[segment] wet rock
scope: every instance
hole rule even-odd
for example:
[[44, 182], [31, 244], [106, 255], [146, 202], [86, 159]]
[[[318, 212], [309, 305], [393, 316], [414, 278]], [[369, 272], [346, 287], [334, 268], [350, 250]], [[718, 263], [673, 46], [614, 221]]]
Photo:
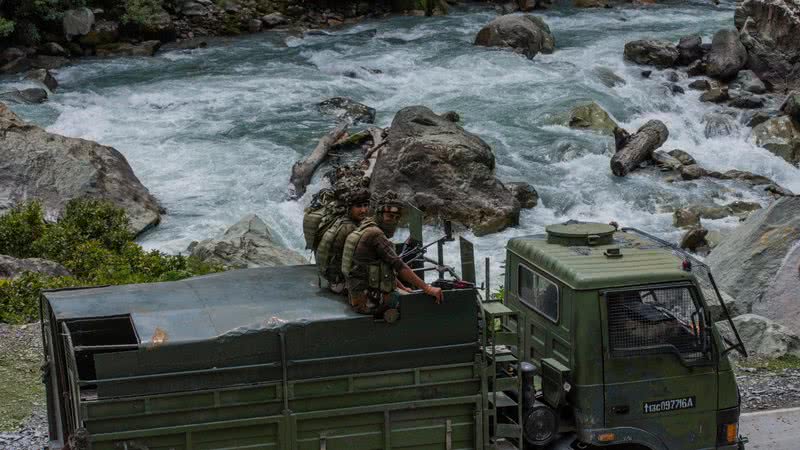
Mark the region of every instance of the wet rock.
[[652, 65], [658, 68], [666, 68], [674, 66], [678, 59], [679, 54], [677, 49], [670, 41], [652, 40], [637, 40], [625, 44], [624, 55], [625, 59], [632, 62], [643, 65]]
[[29, 88], [27, 89], [19, 90], [3, 93], [0, 94], [0, 101], [21, 104], [39, 104], [45, 102], [48, 97], [47, 90], [40, 88]]
[[761, 205], [753, 202], [735, 201], [729, 204], [725, 205], [708, 204], [710, 205], [694, 205], [676, 210], [673, 214], [673, 226], [680, 228], [686, 228], [697, 227], [700, 223], [700, 219], [715, 220], [722, 219], [728, 217], [735, 216], [741, 219], [745, 219], [754, 211], [761, 209]]
[[661, 167], [667, 170], [679, 170], [683, 165], [680, 161], [672, 156], [665, 152], [660, 150], [655, 150], [652, 155], [652, 158], [660, 168]]
[[708, 80], [702, 79], [700, 80], [696, 80], [691, 82], [688, 86], [691, 89], [705, 91], [711, 89], [711, 84]]
[[789, 116], [780, 116], [768, 120], [760, 124], [753, 128], [752, 138], [756, 144], [768, 150], [772, 153], [795, 165], [800, 161], [800, 130]]
[[604, 8], [608, 6], [608, 2], [605, 0], [572, 0], [573, 6], [577, 8]]
[[26, 52], [21, 49], [14, 47], [10, 47], [0, 52], [0, 64], [4, 64], [27, 56]]
[[150, 41], [145, 41], [138, 44], [134, 44], [123, 42], [98, 46], [96, 49], [96, 55], [99, 57], [110, 57], [133, 56], [153, 56], [160, 47], [162, 42], [155, 40]]
[[204, 16], [209, 12], [207, 7], [198, 2], [188, 1], [183, 3], [180, 12], [183, 16], [192, 17]]
[[729, 104], [732, 107], [744, 109], [756, 109], [764, 107], [765, 103], [763, 97], [756, 96], [752, 95], [745, 95], [734, 98]]
[[704, 61], [700, 60], [697, 60], [691, 63], [690, 63], [687, 69], [687, 74], [691, 77], [700, 76], [706, 74], [706, 65]]
[[689, 165], [696, 164], [695, 159], [691, 155], [684, 151], [679, 149], [674, 149], [669, 152], [669, 154], [678, 160], [684, 165]]
[[456, 123], [460, 122], [461, 118], [459, 114], [457, 112], [453, 111], [448, 111], [446, 112], [441, 114], [441, 117], [445, 119], [454, 123]]
[[69, 56], [69, 52], [62, 47], [58, 44], [54, 42], [48, 42], [41, 47], [40, 52], [43, 54], [53, 56], [65, 56], [63, 57]]
[[597, 77], [600, 81], [603, 84], [607, 87], [613, 87], [625, 85], [626, 81], [615, 73], [610, 69], [606, 67], [598, 66], [593, 68], [593, 72]]
[[664, 76], [669, 82], [676, 83], [680, 81], [680, 77], [678, 73], [673, 70], [669, 70], [664, 73]]
[[512, 182], [504, 184], [511, 192], [513, 196], [520, 204], [521, 208], [529, 209], [537, 206], [539, 198], [538, 192], [529, 184], [525, 182]]
[[673, 95], [684, 94], [685, 92], [684, 88], [676, 84], [673, 84], [669, 85], [670, 90]]
[[289, 19], [281, 14], [279, 13], [272, 13], [262, 17], [261, 20], [264, 28], [268, 29], [272, 28], [289, 23]]
[[692, 252], [696, 252], [703, 247], [709, 247], [709, 245], [705, 238], [709, 231], [701, 227], [696, 227], [687, 231], [682, 237], [679, 244], [680, 248], [688, 250]]
[[65, 11], [62, 20], [62, 28], [68, 40], [75, 36], [79, 36], [84, 35], [90, 32], [95, 21], [94, 13], [88, 8], [84, 7]]
[[0, 206], [1, 210], [24, 200], [37, 199], [42, 203], [47, 217], [57, 217], [69, 200], [81, 197], [107, 199], [124, 210], [130, 219], [131, 231], [137, 234], [157, 224], [162, 210], [157, 201], [138, 180], [123, 155], [116, 150], [87, 140], [66, 137], [47, 132], [40, 127], [24, 122], [5, 106], [0, 103], [0, 191], [12, 204]]
[[[755, 314], [745, 314], [733, 318], [734, 324], [750, 356], [757, 356], [769, 358], [779, 358], [789, 356], [800, 357], [800, 338], [793, 330], [765, 317]], [[717, 324], [721, 334], [735, 342], [735, 338], [727, 322], [722, 322]]]
[[735, 201], [725, 206], [735, 215], [747, 215], [748, 213], [762, 209], [762, 207], [759, 203], [751, 202], [739, 201]]
[[680, 168], [681, 176], [682, 180], [695, 180], [707, 175], [707, 171], [695, 163], [691, 165], [685, 165]]
[[738, 31], [732, 29], [724, 29], [717, 32], [713, 37], [711, 50], [708, 56], [708, 60], [706, 66], [706, 73], [710, 76], [714, 78], [726, 81], [735, 78], [740, 70], [744, 68], [747, 61], [747, 51], [739, 39]]
[[800, 291], [800, 277], [797, 272], [800, 265], [800, 197], [785, 197], [777, 200], [764, 209], [754, 212], [721, 243], [707, 259], [720, 287], [745, 305], [749, 305], [749, 310], [785, 325], [794, 332], [800, 331], [800, 322], [796, 321], [800, 314], [800, 303], [796, 294]]
[[650, 78], [652, 71], [650, 70], [643, 70], [645, 71], [641, 71], [641, 76], [644, 78]]
[[727, 88], [721, 87], [713, 87], [713, 88], [703, 93], [699, 99], [703, 102], [721, 103], [726, 101], [730, 99], [729, 93]]
[[345, 97], [333, 97], [318, 104], [318, 108], [321, 113], [334, 116], [340, 119], [347, 119], [351, 120], [355, 123], [374, 123], [376, 113], [375, 109]]
[[37, 273], [52, 277], [67, 277], [72, 275], [68, 270], [58, 263], [44, 259], [36, 258], [19, 259], [10, 256], [0, 255], [0, 279], [11, 279], [19, 276], [26, 272]]
[[83, 45], [89, 47], [93, 47], [101, 45], [110, 44], [118, 41], [120, 36], [120, 26], [118, 22], [109, 20], [98, 20], [91, 31], [79, 39], [79, 42]]
[[263, 24], [261, 20], [257, 19], [252, 19], [248, 21], [248, 31], [251, 33], [256, 33], [260, 31], [261, 31]]
[[29, 60], [31, 68], [35, 68], [51, 70], [57, 69], [66, 65], [71, 61], [67, 58], [59, 56], [37, 55], [36, 57]]
[[798, 123], [800, 123], [800, 91], [796, 91], [789, 94], [780, 109], [780, 111], [793, 119]]
[[55, 91], [58, 86], [58, 82], [47, 69], [35, 69], [27, 73], [23, 79], [33, 81], [40, 83], [48, 88], [51, 92]]
[[690, 208], [682, 208], [677, 210], [673, 214], [673, 226], [677, 228], [684, 228], [698, 226], [700, 223], [700, 218], [699, 213], [694, 210]]
[[613, 131], [618, 126], [604, 109], [594, 102], [579, 105], [573, 108], [570, 113], [569, 122], [569, 127], [579, 129], [591, 129], [606, 134], [613, 135]]
[[762, 111], [758, 111], [748, 118], [746, 124], [752, 128], [771, 119], [772, 115], [766, 112]]
[[505, 15], [496, 18], [479, 31], [474, 42], [475, 45], [491, 47], [506, 47], [531, 59], [540, 52], [547, 54], [552, 53], [555, 48], [555, 40], [548, 26], [541, 18], [530, 15]]
[[702, 57], [704, 53], [702, 47], [702, 38], [698, 35], [691, 35], [680, 38], [677, 48], [679, 53], [678, 62], [679, 65], [688, 65]]
[[800, 5], [797, 1], [777, 0], [744, 0], [736, 3], [735, 22], [740, 32], [740, 38], [748, 53], [747, 67], [755, 72], [761, 79], [770, 83], [778, 91], [800, 88], [800, 65], [797, 60], [800, 53], [800, 17]]
[[448, 219], [472, 228], [475, 233], [481, 235], [498, 231], [518, 223], [521, 205], [512, 190], [495, 178], [495, 156], [490, 146], [477, 136], [421, 106], [412, 106], [400, 110], [395, 116], [388, 133], [388, 146], [384, 148], [375, 165], [371, 186], [372, 192], [395, 191], [403, 199], [420, 208], [429, 219]]
[[765, 85], [752, 70], [741, 70], [737, 75], [735, 79], [731, 82], [729, 86], [731, 90], [737, 90], [744, 91], [756, 94], [763, 94], [767, 90]]
[[225, 231], [223, 236], [218, 239], [208, 239], [198, 242], [193, 242], [188, 249], [192, 256], [196, 257], [205, 262], [235, 268], [273, 267], [278, 266], [308, 264], [308, 260], [300, 254], [277, 243], [272, 232], [263, 220], [254, 214], [249, 214]]
[[706, 138], [711, 138], [725, 136], [729, 136], [735, 133], [737, 128], [734, 118], [726, 114], [712, 112], [705, 114], [702, 120], [705, 124], [704, 134]]

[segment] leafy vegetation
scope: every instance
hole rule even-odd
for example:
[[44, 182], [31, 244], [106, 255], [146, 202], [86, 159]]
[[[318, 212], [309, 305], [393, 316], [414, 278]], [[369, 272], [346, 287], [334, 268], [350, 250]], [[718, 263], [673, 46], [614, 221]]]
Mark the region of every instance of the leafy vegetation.
[[0, 38], [4, 38], [7, 37], [13, 33], [15, 25], [15, 21], [7, 19], [1, 16], [0, 17]]
[[122, 22], [140, 25], [147, 27], [154, 26], [159, 17], [159, 13], [163, 12], [161, 0], [124, 0], [125, 13], [121, 17]]
[[128, 220], [123, 210], [105, 201], [88, 199], [76, 199], [69, 203], [57, 223], [45, 224], [41, 204], [34, 202], [20, 205], [0, 218], [0, 254], [21, 258], [37, 257], [59, 262], [72, 273], [73, 277], [49, 277], [39, 274], [27, 273], [12, 280], [0, 280], [0, 322], [19, 323], [32, 321], [38, 317], [38, 301], [41, 290], [74, 286], [109, 285], [171, 281], [222, 270], [221, 268], [203, 263], [195, 258], [178, 255], [167, 255], [155, 250], [147, 252], [132, 240], [134, 236], [128, 230]]
[[769, 359], [767, 358], [749, 358], [745, 360], [739, 360], [738, 366], [764, 370], [770, 372], [782, 372], [786, 369], [800, 369], [800, 358], [795, 356], [786, 355], [778, 358]]

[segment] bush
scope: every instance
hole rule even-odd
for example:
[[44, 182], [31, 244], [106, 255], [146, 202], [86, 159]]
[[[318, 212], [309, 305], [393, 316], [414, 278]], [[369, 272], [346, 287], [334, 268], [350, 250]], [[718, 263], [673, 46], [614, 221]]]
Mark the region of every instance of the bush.
[[1, 16], [0, 17], [0, 38], [4, 38], [7, 37], [13, 33], [15, 25], [15, 23], [13, 20], [9, 20]]
[[126, 0], [124, 3], [125, 12], [122, 17], [122, 22], [132, 24], [141, 25], [147, 27], [155, 25], [158, 15], [163, 11], [162, 0]]
[[207, 264], [192, 257], [164, 254], [156, 250], [146, 251], [133, 241], [133, 236], [128, 230], [128, 220], [123, 210], [106, 201], [90, 199], [77, 199], [69, 202], [57, 224], [44, 223], [41, 205], [35, 202], [19, 206], [0, 218], [0, 254], [21, 258], [38, 257], [55, 261], [63, 265], [72, 273], [73, 277], [54, 278], [29, 273], [12, 280], [0, 280], [0, 322], [22, 322], [34, 320], [38, 317], [38, 299], [42, 289], [59, 288], [72, 286], [113, 285], [175, 280], [220, 271], [220, 267]]

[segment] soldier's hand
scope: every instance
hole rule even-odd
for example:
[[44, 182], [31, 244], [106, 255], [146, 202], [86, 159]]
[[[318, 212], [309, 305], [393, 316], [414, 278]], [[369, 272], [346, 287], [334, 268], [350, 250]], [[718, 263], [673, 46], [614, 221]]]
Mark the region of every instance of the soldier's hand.
[[443, 300], [443, 293], [441, 288], [435, 287], [428, 285], [422, 291], [427, 295], [429, 295], [435, 298], [435, 303], [440, 304]]

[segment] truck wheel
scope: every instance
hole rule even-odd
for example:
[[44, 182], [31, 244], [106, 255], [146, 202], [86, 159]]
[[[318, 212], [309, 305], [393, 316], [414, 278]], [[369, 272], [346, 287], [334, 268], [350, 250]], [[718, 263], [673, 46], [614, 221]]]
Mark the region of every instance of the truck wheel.
[[523, 422], [523, 431], [526, 442], [529, 448], [536, 449], [543, 448], [555, 440], [558, 436], [559, 418], [556, 411], [544, 404], [537, 401], [529, 410]]

